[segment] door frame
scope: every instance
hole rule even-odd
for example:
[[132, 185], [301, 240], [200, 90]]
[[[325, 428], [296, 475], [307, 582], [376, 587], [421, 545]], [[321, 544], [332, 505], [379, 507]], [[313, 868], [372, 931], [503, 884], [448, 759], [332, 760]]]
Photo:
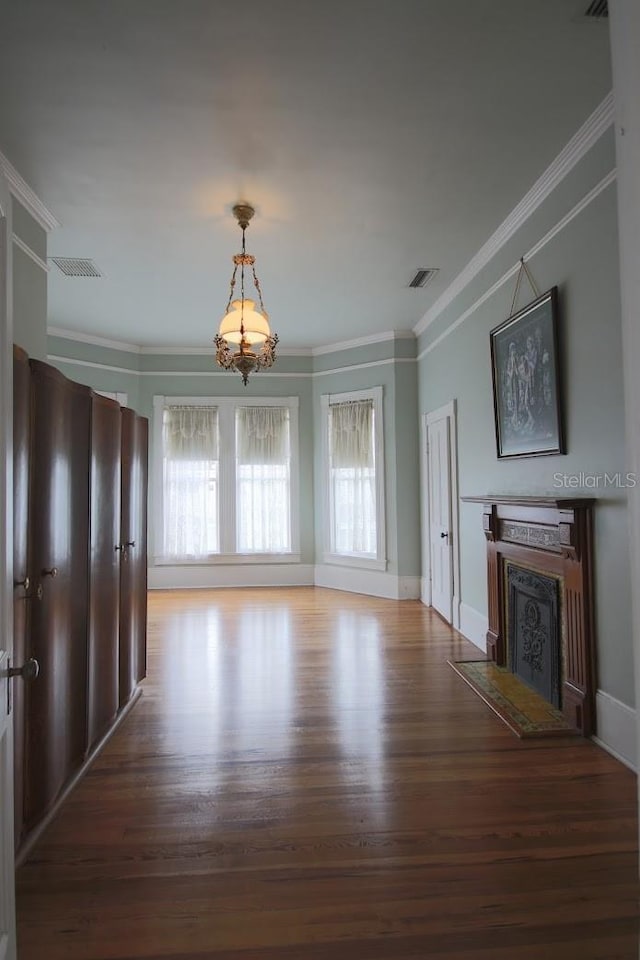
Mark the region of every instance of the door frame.
[[421, 600], [426, 606], [432, 606], [430, 536], [429, 469], [428, 428], [430, 424], [439, 420], [446, 419], [449, 433], [451, 496], [451, 530], [453, 541], [452, 574], [452, 625], [455, 629], [460, 630], [460, 571], [459, 526], [458, 469], [457, 440], [457, 402], [455, 398], [446, 404], [422, 415], [421, 434], [421, 501], [422, 555]]
[[[4, 223], [4, 250], [0, 249], [0, 278], [5, 281], [0, 303], [0, 626], [9, 659], [13, 654], [13, 403], [13, 320], [12, 247], [13, 243], [11, 197], [7, 180], [0, 164], [0, 218]], [[10, 713], [7, 718], [8, 749], [5, 769], [0, 770], [4, 799], [0, 807], [0, 895], [3, 899], [1, 906], [8, 928], [0, 944], [0, 959], [5, 960], [16, 960], [14, 834], [13, 723]], [[0, 711], [6, 712], [5, 685], [12, 682], [8, 678], [1, 684]]]

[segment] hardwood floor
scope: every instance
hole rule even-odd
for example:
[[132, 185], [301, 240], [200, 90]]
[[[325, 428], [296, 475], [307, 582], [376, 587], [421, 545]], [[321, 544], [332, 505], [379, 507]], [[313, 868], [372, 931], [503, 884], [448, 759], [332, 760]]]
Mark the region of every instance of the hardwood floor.
[[398, 603], [312, 588], [150, 594], [149, 674], [143, 696], [18, 873], [19, 960], [204, 960], [554, 960], [558, 958], [621, 960], [638, 956], [636, 776], [596, 746], [579, 738], [519, 741], [446, 664], [447, 658], [469, 659], [481, 654], [416, 601]]

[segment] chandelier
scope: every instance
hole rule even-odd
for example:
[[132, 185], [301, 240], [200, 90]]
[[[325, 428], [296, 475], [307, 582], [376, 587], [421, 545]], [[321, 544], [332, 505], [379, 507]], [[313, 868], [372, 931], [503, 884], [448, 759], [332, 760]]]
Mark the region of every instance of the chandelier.
[[[268, 315], [264, 307], [260, 284], [255, 269], [255, 257], [246, 253], [245, 242], [246, 229], [255, 212], [253, 207], [245, 203], [237, 203], [232, 210], [242, 231], [242, 252], [233, 256], [234, 269], [231, 277], [229, 297], [225, 313], [214, 341], [216, 348], [216, 362], [225, 369], [239, 372], [246, 386], [250, 373], [272, 365], [276, 358], [277, 334], [272, 334], [269, 326]], [[251, 268], [253, 279], [259, 302], [259, 310], [254, 300], [245, 298], [245, 267]], [[233, 299], [238, 267], [240, 267], [240, 299]]]

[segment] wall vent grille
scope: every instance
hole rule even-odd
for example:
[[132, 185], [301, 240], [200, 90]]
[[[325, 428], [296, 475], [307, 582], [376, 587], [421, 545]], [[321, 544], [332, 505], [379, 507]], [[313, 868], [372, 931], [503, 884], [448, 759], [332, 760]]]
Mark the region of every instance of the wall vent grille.
[[609, 13], [608, 6], [608, 0], [592, 0], [592, 1], [587, 8], [584, 14], [586, 18], [598, 20], [608, 18]]
[[82, 258], [52, 257], [51, 260], [60, 270], [65, 276], [72, 277], [89, 277], [94, 278], [102, 276], [99, 270], [91, 259]]
[[411, 288], [424, 288], [435, 276], [439, 272], [437, 268], [419, 268], [411, 280], [408, 285]]

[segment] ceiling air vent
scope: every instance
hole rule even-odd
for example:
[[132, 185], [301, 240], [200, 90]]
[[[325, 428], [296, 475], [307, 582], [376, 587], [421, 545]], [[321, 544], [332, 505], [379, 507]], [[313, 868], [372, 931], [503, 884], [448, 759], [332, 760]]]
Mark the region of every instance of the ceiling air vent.
[[608, 8], [608, 0], [592, 0], [588, 6], [584, 13], [584, 17], [593, 20], [599, 20], [608, 18], [609, 13]]
[[438, 272], [438, 268], [419, 268], [411, 280], [408, 285], [411, 288], [424, 288], [433, 278]]
[[51, 257], [52, 260], [65, 276], [74, 277], [101, 277], [102, 275], [94, 263], [91, 259], [80, 258]]

